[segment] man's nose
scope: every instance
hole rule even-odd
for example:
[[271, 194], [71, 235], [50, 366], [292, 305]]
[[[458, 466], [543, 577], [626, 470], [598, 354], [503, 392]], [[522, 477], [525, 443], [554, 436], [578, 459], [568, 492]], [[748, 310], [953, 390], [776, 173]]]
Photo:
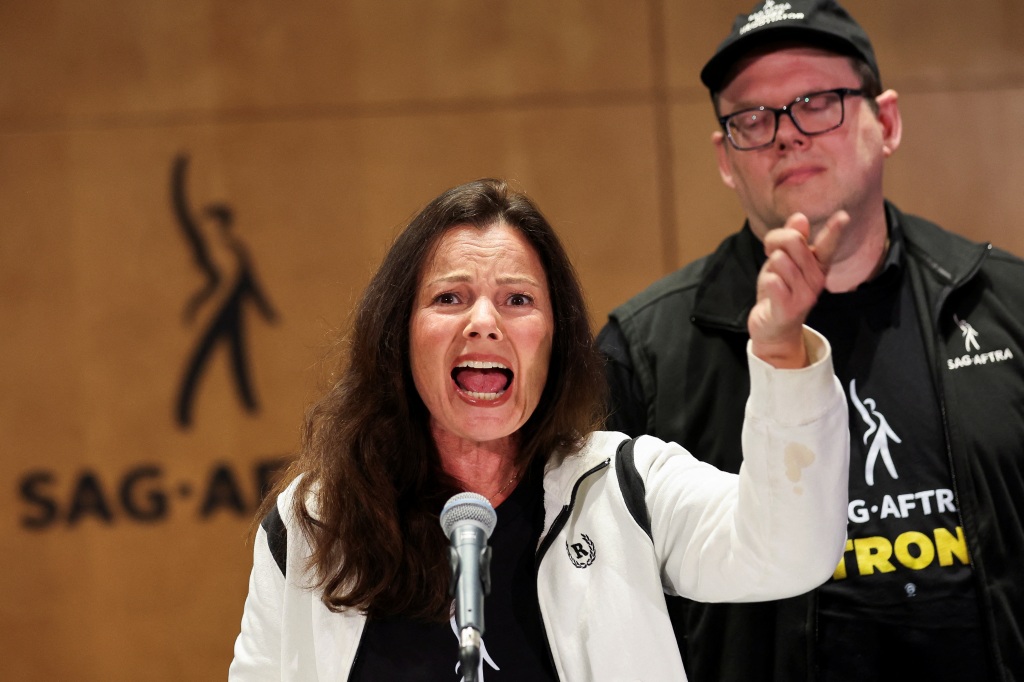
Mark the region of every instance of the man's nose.
[[787, 110], [778, 114], [778, 120], [776, 134], [775, 144], [782, 147], [805, 143], [808, 136], [799, 129], [792, 115], [791, 111]]

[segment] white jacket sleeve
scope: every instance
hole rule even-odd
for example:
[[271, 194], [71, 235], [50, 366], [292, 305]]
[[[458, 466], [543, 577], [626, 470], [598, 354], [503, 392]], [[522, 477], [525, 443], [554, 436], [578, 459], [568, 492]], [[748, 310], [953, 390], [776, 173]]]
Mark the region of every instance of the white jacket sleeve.
[[254, 539], [254, 559], [249, 581], [248, 594], [245, 601], [240, 632], [234, 644], [234, 657], [229, 668], [228, 678], [230, 682], [244, 682], [282, 679], [281, 666], [282, 637], [281, 632], [285, 579], [270, 550], [267, 533], [261, 525]]
[[754, 601], [784, 598], [809, 591], [828, 579], [838, 564], [846, 543], [849, 455], [848, 409], [842, 388], [833, 371], [829, 343], [817, 333], [804, 328], [812, 365], [798, 370], [777, 370], [755, 357], [747, 347], [752, 382], [742, 432], [743, 463], [738, 475], [726, 473], [698, 460], [679, 446], [645, 436], [636, 443], [635, 462], [646, 483], [646, 497], [651, 516], [652, 534], [667, 590], [698, 601]]

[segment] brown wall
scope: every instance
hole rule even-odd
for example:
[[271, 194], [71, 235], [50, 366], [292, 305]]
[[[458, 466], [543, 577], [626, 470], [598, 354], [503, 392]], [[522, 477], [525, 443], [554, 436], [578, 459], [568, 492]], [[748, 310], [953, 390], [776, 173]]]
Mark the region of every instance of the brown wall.
[[[606, 0], [582, 2], [441, 0], [308, 2], [180, 0], [0, 3], [0, 557], [0, 670], [18, 680], [223, 680], [238, 626], [251, 554], [245, 538], [258, 493], [258, 469], [295, 449], [302, 410], [319, 388], [325, 336], [345, 324], [346, 312], [399, 225], [445, 187], [484, 175], [510, 178], [537, 199], [568, 242], [588, 290], [596, 329], [610, 308], [669, 270], [709, 250], [742, 220], [737, 204], [718, 178], [709, 142], [714, 120], [696, 73], [737, 13], [753, 2]], [[874, 38], [886, 84], [900, 91], [905, 128], [903, 145], [888, 167], [888, 195], [901, 206], [969, 236], [1024, 254], [1024, 5], [1014, 0], [846, 2]], [[191, 322], [182, 317], [186, 303], [205, 281], [171, 209], [171, 163], [178, 152], [191, 157], [187, 186], [193, 208], [225, 202], [277, 321], [244, 308], [244, 338], [259, 409], [249, 414], [238, 400], [225, 347], [218, 350], [201, 376], [190, 429], [175, 422], [174, 400], [191, 352], [224, 297], [211, 298]], [[230, 274], [237, 256], [213, 231], [211, 258]]]

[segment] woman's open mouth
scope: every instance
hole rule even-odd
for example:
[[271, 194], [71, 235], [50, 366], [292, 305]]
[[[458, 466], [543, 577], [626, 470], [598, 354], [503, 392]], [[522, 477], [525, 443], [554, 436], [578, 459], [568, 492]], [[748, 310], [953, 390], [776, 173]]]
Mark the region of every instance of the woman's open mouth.
[[464, 361], [454, 368], [451, 373], [451, 377], [459, 389], [470, 397], [479, 400], [496, 400], [506, 391], [513, 381], [513, 372], [500, 363], [485, 361]]

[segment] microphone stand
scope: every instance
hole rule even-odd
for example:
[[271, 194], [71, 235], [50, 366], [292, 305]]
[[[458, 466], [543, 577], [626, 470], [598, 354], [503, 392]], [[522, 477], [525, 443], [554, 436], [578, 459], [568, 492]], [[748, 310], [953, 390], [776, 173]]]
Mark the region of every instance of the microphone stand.
[[[464, 682], [477, 682], [480, 663], [480, 651], [484, 626], [482, 613], [479, 613], [479, 629], [470, 624], [459, 631], [460, 661]], [[471, 563], [466, 567], [465, 574], [466, 584], [471, 584], [478, 580], [482, 587], [482, 593], [485, 597], [490, 594], [491, 584], [490, 575], [491, 547], [487, 544], [481, 551], [479, 559], [475, 566]], [[454, 547], [449, 547], [451, 578], [449, 594], [454, 598], [460, 582], [460, 562], [458, 552]]]

